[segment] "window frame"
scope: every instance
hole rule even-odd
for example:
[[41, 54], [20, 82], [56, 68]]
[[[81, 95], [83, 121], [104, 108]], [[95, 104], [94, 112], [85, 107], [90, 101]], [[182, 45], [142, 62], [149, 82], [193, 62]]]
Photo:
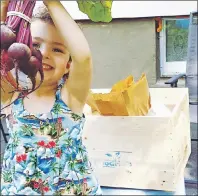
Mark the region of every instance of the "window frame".
[[170, 17], [172, 18], [167, 17], [163, 17], [165, 18], [162, 18], [162, 30], [160, 32], [160, 76], [163, 77], [171, 77], [178, 74], [182, 73], [186, 73], [186, 61], [182, 61], [166, 62], [166, 29], [165, 24], [166, 26], [166, 21], [170, 20], [174, 20], [189, 19], [185, 17], [178, 18]]

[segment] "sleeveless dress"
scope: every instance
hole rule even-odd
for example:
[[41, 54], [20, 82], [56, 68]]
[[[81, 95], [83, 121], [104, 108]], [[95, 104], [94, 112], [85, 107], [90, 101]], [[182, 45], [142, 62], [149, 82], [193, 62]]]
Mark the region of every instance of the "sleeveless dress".
[[12, 114], [7, 121], [10, 137], [9, 141], [6, 147], [3, 160], [1, 180], [1, 195], [83, 195], [102, 195], [101, 189], [95, 176], [89, 160], [87, 152], [85, 147], [82, 143], [82, 131], [85, 120], [84, 114], [80, 116], [72, 112], [65, 103], [61, 100], [61, 89], [64, 83], [62, 79], [57, 88], [55, 102], [50, 112], [45, 114], [31, 114], [24, 109], [23, 103], [23, 99], [19, 98], [15, 101], [12, 107]]

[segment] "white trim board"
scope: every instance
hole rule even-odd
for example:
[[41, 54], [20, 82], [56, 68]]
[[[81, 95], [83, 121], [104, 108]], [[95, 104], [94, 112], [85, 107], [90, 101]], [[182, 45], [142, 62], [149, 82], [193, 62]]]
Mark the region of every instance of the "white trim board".
[[[120, 1], [114, 0], [112, 6], [112, 17], [115, 18], [137, 18], [146, 17], [165, 16], [189, 15], [192, 11], [198, 10], [197, 9], [197, 1]], [[78, 6], [76, 1], [61, 1], [61, 2], [65, 7], [67, 9], [69, 13], [75, 20], [88, 19], [87, 15], [79, 11]], [[39, 1], [41, 2], [37, 2], [37, 6], [43, 2]]]

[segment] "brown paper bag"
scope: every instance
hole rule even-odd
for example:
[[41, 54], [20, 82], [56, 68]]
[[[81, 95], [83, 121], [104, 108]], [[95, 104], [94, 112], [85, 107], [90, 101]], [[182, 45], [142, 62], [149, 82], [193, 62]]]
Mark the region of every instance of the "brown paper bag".
[[94, 112], [96, 111], [100, 113], [99, 109], [98, 109], [93, 96], [93, 92], [90, 90], [87, 98], [87, 102], [86, 102], [91, 108], [93, 113]]
[[123, 92], [123, 97], [124, 95], [125, 102], [128, 112], [130, 116], [143, 116], [147, 114], [151, 106], [150, 99], [149, 87], [148, 84], [147, 79], [145, 74], [142, 74], [141, 78], [135, 83], [129, 87], [126, 91]]
[[108, 95], [106, 94], [98, 93], [94, 93], [93, 96], [95, 103], [96, 106], [98, 110], [101, 115], [112, 115], [113, 111], [112, 110], [111, 105], [108, 99]]
[[125, 79], [120, 81], [113, 85], [112, 90], [111, 88], [111, 92], [123, 91], [133, 84], [134, 83], [134, 79], [132, 75], [129, 76]]
[[112, 92], [111, 95], [110, 103], [111, 103], [113, 111], [114, 116], [128, 116], [129, 114], [127, 110], [127, 108], [125, 102], [124, 97], [122, 92]]
[[109, 92], [111, 93], [101, 94], [94, 94], [93, 96], [97, 107], [100, 112], [101, 115], [116, 116], [128, 116], [128, 112], [125, 103], [124, 98], [121, 92]]
[[133, 79], [133, 76], [129, 76], [125, 79], [120, 81], [113, 85], [112, 90], [108, 93], [103, 94], [101, 93], [92, 93], [91, 90], [88, 99], [87, 104], [91, 107], [93, 112], [97, 111], [98, 113], [102, 115], [115, 116], [129, 116], [127, 115], [134, 116], [143, 116], [147, 114], [151, 106], [150, 102], [150, 98], [149, 89], [146, 76], [145, 74], [142, 74], [141, 78], [135, 83]]

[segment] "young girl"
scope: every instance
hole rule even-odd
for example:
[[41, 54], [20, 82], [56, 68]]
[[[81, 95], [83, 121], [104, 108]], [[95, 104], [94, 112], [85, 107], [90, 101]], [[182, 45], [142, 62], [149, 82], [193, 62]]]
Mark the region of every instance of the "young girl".
[[[23, 99], [17, 97], [21, 94], [15, 93], [11, 96], [9, 93], [12, 89], [2, 81], [2, 86], [8, 91], [2, 95], [1, 102], [6, 105], [15, 100], [17, 101], [4, 111], [9, 119], [9, 126], [10, 138], [5, 150], [2, 168], [1, 187], [1, 195], [87, 195], [101, 195], [101, 190], [97, 180], [94, 175], [90, 164], [85, 146], [82, 143], [82, 131], [85, 118], [83, 111], [90, 87], [92, 71], [92, 60], [90, 50], [87, 42], [83, 34], [78, 26], [71, 17], [60, 2], [56, 1], [44, 1], [45, 7], [41, 9], [37, 8], [32, 20], [31, 27], [31, 31], [33, 42], [33, 46], [41, 51], [43, 58], [44, 82], [40, 88]], [[8, 1], [3, 1], [1, 8], [1, 21], [5, 21], [7, 9]], [[40, 79], [38, 74], [37, 79], [37, 85]]]

